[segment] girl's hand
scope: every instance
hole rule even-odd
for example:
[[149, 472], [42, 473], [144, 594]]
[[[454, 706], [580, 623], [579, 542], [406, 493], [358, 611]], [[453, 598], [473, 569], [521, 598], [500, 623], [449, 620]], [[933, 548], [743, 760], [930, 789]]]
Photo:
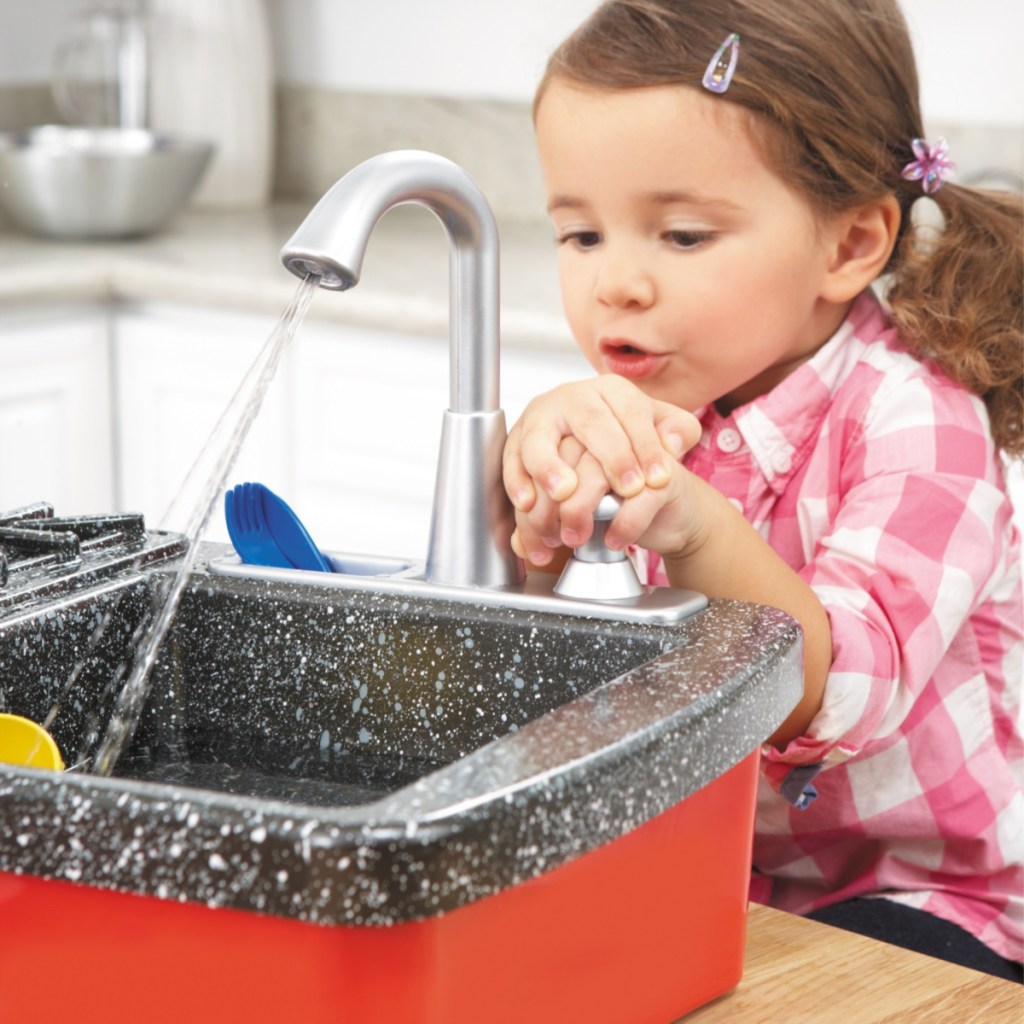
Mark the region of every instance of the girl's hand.
[[[663, 487], [647, 487], [623, 501], [622, 507], [606, 533], [606, 544], [610, 549], [621, 550], [635, 543], [671, 558], [684, 556], [702, 543], [708, 529], [706, 510], [697, 481], [679, 463], [673, 462], [668, 481]], [[513, 537], [513, 548], [535, 566], [549, 565], [559, 547], [576, 548], [586, 542], [592, 534], [594, 510], [609, 490], [609, 483], [601, 466], [593, 455], [585, 450], [575, 437], [563, 439], [559, 449], [559, 458], [576, 473], [577, 487], [565, 501], [556, 502], [540, 489], [530, 511], [516, 511], [516, 531]]]
[[562, 455], [560, 447], [565, 439], [574, 437], [595, 461], [613, 490], [625, 499], [638, 494], [646, 487], [659, 488], [666, 486], [679, 459], [700, 437], [700, 426], [693, 415], [675, 406], [649, 398], [638, 387], [618, 376], [610, 374], [561, 386], [533, 400], [510, 432], [504, 455], [504, 477], [506, 489], [517, 511], [530, 512], [541, 494], [558, 503], [573, 495], [580, 483], [575, 466], [582, 448], [576, 446]]

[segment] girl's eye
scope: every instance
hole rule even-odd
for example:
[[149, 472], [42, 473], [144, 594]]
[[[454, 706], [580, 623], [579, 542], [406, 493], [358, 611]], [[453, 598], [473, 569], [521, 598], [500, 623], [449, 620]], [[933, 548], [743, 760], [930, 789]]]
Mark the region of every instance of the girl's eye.
[[676, 248], [684, 250], [690, 250], [700, 247], [714, 238], [713, 232], [705, 230], [672, 230], [665, 232], [663, 238]]
[[581, 250], [587, 250], [593, 248], [599, 244], [601, 240], [601, 236], [598, 232], [581, 230], [582, 231], [572, 231], [559, 235], [557, 239], [559, 245], [570, 244]]

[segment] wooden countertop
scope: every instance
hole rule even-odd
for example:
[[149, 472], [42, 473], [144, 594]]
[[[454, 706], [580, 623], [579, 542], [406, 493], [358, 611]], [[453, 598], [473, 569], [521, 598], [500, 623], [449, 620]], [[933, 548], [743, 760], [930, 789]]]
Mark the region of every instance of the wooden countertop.
[[738, 988], [682, 1018], [685, 1024], [897, 1024], [1018, 1024], [1024, 1021], [1024, 986], [1000, 979], [763, 906], [750, 905], [744, 976]]

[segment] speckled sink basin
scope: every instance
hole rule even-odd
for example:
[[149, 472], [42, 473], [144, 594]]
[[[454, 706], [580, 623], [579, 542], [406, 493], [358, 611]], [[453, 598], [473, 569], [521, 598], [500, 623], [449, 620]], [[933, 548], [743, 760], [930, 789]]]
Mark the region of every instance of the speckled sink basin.
[[[156, 668], [144, 719], [112, 778], [71, 771], [60, 774], [0, 766], [0, 871], [216, 908], [233, 908], [321, 925], [365, 928], [435, 918], [537, 879], [645, 825], [746, 760], [784, 718], [800, 694], [800, 631], [785, 614], [757, 606], [719, 602], [677, 626], [642, 626], [210, 575], [200, 563]], [[125, 658], [154, 581], [170, 573], [173, 563], [123, 574], [59, 599], [36, 601], [0, 616], [0, 709], [43, 720], [104, 614], [113, 619], [51, 729], [69, 766], [88, 758], [112, 705], [115, 669]]]

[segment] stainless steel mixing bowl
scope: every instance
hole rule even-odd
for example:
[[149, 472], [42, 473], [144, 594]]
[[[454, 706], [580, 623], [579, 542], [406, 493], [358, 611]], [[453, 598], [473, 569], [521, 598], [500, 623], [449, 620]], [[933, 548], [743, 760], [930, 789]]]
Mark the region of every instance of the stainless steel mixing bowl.
[[0, 135], [0, 204], [18, 225], [31, 232], [62, 239], [96, 239], [141, 236], [159, 229], [185, 205], [205, 170], [215, 147], [209, 142], [160, 136], [146, 130], [105, 127], [69, 127], [50, 125]]

